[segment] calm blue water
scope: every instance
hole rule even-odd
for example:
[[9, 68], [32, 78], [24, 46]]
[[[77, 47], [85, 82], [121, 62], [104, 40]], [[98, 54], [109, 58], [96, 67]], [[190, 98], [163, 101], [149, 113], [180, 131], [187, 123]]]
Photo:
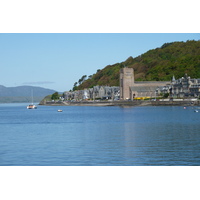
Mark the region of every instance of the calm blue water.
[[[39, 106], [37, 110], [26, 110], [26, 104], [0, 104], [0, 165], [11, 166], [9, 165], [20, 166], [116, 166], [161, 166], [200, 165], [200, 112], [196, 114], [191, 107], [184, 109], [181, 107], [131, 107], [127, 108], [117, 107], [75, 107], [61, 107]], [[58, 109], [63, 109], [62, 113], [57, 112]]]

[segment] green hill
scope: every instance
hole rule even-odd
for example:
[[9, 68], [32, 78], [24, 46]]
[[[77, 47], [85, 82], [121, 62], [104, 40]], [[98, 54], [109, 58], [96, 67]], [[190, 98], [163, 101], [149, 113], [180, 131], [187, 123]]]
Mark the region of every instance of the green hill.
[[147, 51], [147, 52], [135, 58], [129, 57], [126, 61], [107, 66], [101, 70], [97, 70], [97, 72], [86, 79], [87, 76], [85, 75], [74, 84], [73, 90], [79, 90], [92, 87], [96, 85], [102, 85], [119, 86], [119, 74], [120, 68], [126, 66], [134, 69], [135, 77], [135, 81], [170, 81], [173, 75], [175, 75], [175, 78], [180, 78], [186, 73], [193, 78], [200, 78], [200, 40], [198, 41], [191, 40], [186, 42], [179, 42], [165, 43], [159, 48]]

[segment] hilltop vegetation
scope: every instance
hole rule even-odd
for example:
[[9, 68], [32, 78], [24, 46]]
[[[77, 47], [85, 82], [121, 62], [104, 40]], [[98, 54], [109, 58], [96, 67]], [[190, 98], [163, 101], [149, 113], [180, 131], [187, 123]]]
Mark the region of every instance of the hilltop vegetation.
[[87, 77], [85, 74], [79, 81], [74, 84], [73, 90], [81, 90], [85, 88], [90, 88], [96, 85], [100, 85], [119, 86], [119, 70], [125, 66], [134, 69], [135, 77], [135, 81], [170, 81], [174, 74], [176, 79], [182, 77], [186, 73], [193, 78], [200, 78], [200, 40], [198, 41], [190, 40], [192, 41], [182, 42], [165, 43], [159, 48], [147, 51], [147, 52], [135, 58], [129, 57], [126, 61], [112, 65], [107, 65], [103, 70], [99, 70], [94, 74]]

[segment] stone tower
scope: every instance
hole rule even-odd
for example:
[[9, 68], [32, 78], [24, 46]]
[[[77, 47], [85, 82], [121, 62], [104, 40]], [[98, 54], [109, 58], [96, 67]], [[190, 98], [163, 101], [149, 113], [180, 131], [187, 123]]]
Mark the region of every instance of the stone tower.
[[134, 82], [134, 73], [133, 68], [129, 68], [125, 67], [120, 70], [120, 99], [124, 100], [132, 98], [130, 96], [130, 87], [133, 86]]

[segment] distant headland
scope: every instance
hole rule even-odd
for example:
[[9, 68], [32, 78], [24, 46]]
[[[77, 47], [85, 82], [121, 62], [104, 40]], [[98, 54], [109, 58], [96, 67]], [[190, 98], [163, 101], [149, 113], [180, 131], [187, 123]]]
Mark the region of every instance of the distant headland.
[[39, 102], [46, 96], [55, 92], [54, 90], [44, 88], [40, 87], [28, 86], [8, 87], [6, 87], [2, 85], [0, 85], [0, 103], [26, 103], [31, 102], [31, 96], [33, 91], [34, 99], [33, 97], [34, 102]]

